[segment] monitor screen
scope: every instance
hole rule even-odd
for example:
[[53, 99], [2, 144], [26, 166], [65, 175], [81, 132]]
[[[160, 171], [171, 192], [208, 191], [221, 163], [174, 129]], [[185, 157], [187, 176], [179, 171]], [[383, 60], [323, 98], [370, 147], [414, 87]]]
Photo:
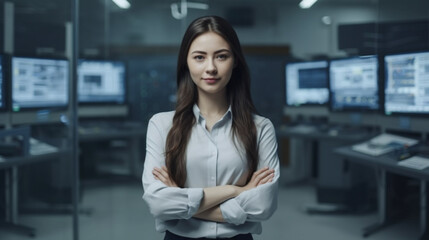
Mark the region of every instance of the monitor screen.
[[125, 63], [120, 61], [98, 60], [80, 60], [78, 66], [78, 97], [79, 103], [118, 103], [120, 104], [125, 102]]
[[5, 80], [4, 75], [3, 70], [4, 72], [3, 56], [0, 55], [0, 109], [4, 109], [5, 107], [5, 97], [4, 95], [5, 91], [4, 78]]
[[51, 59], [27, 57], [12, 57], [12, 73], [11, 77], [12, 83], [12, 110], [15, 112], [28, 108], [41, 108], [64, 107], [68, 106], [69, 69], [69, 64], [67, 60], [61, 59]]
[[420, 53], [397, 54], [391, 55], [387, 55], [384, 57], [385, 67], [385, 84], [384, 94], [385, 98], [384, 105], [384, 110], [387, 115], [394, 113], [427, 114], [429, 113], [429, 52], [418, 52]]
[[311, 61], [307, 62], [290, 63], [286, 65], [286, 104], [290, 106], [296, 106], [313, 104], [318, 105], [326, 104], [329, 100], [328, 81], [328, 75], [327, 71], [328, 63], [327, 61]]
[[378, 110], [379, 108], [378, 68], [378, 60], [376, 56], [363, 56], [361, 57], [333, 60], [330, 60], [329, 71], [330, 106], [332, 111], [353, 110]]

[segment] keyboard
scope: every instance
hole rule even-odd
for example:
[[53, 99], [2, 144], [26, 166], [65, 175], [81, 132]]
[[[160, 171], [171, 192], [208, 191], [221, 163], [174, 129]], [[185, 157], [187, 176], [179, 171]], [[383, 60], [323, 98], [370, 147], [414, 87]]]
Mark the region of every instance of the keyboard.
[[420, 170], [424, 169], [428, 167], [429, 167], [429, 158], [427, 158], [419, 156], [414, 156], [405, 160], [398, 162], [398, 165], [415, 169]]
[[407, 138], [400, 136], [384, 133], [383, 133], [365, 142], [353, 145], [352, 148], [355, 151], [373, 156], [378, 156], [401, 148], [408, 147], [418, 144], [418, 140], [414, 139]]

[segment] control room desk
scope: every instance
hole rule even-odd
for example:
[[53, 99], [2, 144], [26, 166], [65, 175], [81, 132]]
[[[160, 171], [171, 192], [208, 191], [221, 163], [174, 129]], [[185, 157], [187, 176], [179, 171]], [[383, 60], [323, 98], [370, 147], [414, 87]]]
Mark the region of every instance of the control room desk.
[[340, 131], [332, 130], [324, 131], [320, 131], [316, 126], [298, 125], [296, 126], [283, 126], [278, 129], [277, 134], [280, 137], [298, 138], [310, 140], [331, 140], [351, 142], [358, 142], [369, 138], [375, 135], [375, 133], [371, 133], [366, 131], [350, 130]]
[[388, 172], [413, 178], [420, 180], [420, 220], [421, 236], [419, 240], [428, 239], [427, 202], [427, 192], [426, 183], [429, 179], [429, 169], [418, 170], [401, 166], [397, 164], [399, 162], [388, 154], [386, 154], [379, 156], [372, 156], [354, 151], [349, 146], [336, 149], [335, 153], [343, 157], [345, 160], [374, 167], [376, 169], [378, 200], [378, 222], [363, 229], [363, 236], [368, 236], [386, 226], [389, 225], [389, 221], [388, 217], [389, 213], [388, 205], [387, 192], [388, 183], [386, 180], [386, 173]]
[[18, 167], [24, 165], [37, 163], [45, 161], [51, 161], [71, 154], [71, 150], [61, 149], [54, 152], [36, 155], [32, 155], [15, 157], [1, 158], [0, 161], [0, 170], [5, 171], [5, 195], [6, 199], [5, 204], [5, 217], [4, 221], [0, 222], [0, 229], [4, 229], [16, 232], [27, 234], [25, 235], [35, 236], [35, 229], [31, 227], [20, 225], [18, 222], [18, 201], [19, 203], [18, 194]]
[[[317, 204], [306, 208], [309, 213], [333, 213], [352, 210], [357, 203], [353, 202], [354, 200], [352, 196], [356, 189], [363, 185], [363, 179], [359, 178], [361, 172], [368, 170], [358, 165], [350, 165], [335, 154], [333, 150], [340, 147], [364, 141], [372, 137], [375, 133], [365, 130], [354, 128], [347, 128], [339, 129], [334, 127], [330, 129], [319, 130], [318, 126], [310, 125], [299, 125], [290, 127], [286, 126], [277, 129], [277, 135], [280, 138], [289, 138], [291, 146], [289, 171], [292, 176], [296, 172], [302, 172], [307, 171], [304, 177], [308, 177], [310, 169], [313, 176], [316, 175], [315, 179]], [[299, 180], [305, 180], [302, 176]], [[328, 208], [333, 210], [323, 210]]]
[[142, 162], [141, 139], [145, 137], [147, 129], [144, 127], [121, 127], [117, 128], [113, 127], [109, 128], [103, 127], [89, 127], [91, 128], [80, 127], [78, 133], [79, 131], [79, 142], [82, 144], [93, 142], [105, 141], [106, 140], [125, 139], [130, 141], [130, 145], [131, 150], [128, 165], [130, 175], [134, 177], [141, 177], [142, 171]]
[[[317, 171], [318, 178], [323, 178], [324, 172], [328, 175], [325, 179], [329, 178], [329, 171], [333, 171], [340, 174], [342, 167], [342, 163], [336, 160], [337, 156], [333, 154], [332, 150], [338, 147], [352, 144], [357, 142], [364, 141], [375, 135], [375, 133], [364, 131], [353, 130], [339, 131], [335, 130], [329, 131], [320, 131], [317, 126], [311, 125], [298, 125], [296, 126], [283, 126], [277, 129], [276, 133], [279, 138], [285, 138], [290, 139], [291, 148], [290, 155], [290, 159], [291, 163], [289, 167], [293, 170], [290, 174], [295, 174], [294, 171], [302, 172], [309, 171], [312, 164], [316, 165], [311, 168]], [[320, 179], [319, 183], [323, 184], [323, 179]], [[313, 162], [312, 159], [316, 159], [318, 160]], [[326, 184], [335, 184], [334, 182]], [[313, 155], [317, 152], [317, 156]]]

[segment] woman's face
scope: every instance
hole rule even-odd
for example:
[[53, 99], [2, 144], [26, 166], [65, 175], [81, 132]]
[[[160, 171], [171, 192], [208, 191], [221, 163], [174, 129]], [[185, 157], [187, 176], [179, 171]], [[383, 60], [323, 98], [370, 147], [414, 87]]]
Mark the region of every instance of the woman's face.
[[219, 35], [213, 32], [207, 32], [195, 38], [190, 47], [187, 58], [187, 63], [191, 77], [198, 89], [199, 94], [223, 94], [227, 91], [225, 87], [230, 80], [234, 66], [234, 57], [231, 49], [228, 43]]

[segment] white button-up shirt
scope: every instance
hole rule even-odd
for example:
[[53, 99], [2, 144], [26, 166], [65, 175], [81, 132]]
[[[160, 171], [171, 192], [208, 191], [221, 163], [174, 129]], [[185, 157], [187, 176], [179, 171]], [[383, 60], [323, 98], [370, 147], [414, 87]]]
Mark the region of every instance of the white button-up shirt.
[[206, 129], [206, 123], [198, 107], [194, 105], [194, 113], [197, 121], [192, 130], [186, 153], [187, 180], [184, 188], [170, 187], [155, 179], [152, 173], [153, 168], [165, 166], [165, 146], [167, 135], [172, 125], [174, 111], [155, 114], [149, 121], [146, 145], [146, 155], [142, 179], [144, 190], [143, 198], [146, 202], [156, 221], [156, 230], [160, 232], [167, 230], [181, 236], [196, 238], [202, 237], [213, 238], [231, 237], [240, 234], [247, 233], [260, 234], [262, 230], [260, 222], [269, 218], [274, 212], [277, 207], [277, 197], [278, 181], [280, 173], [275, 130], [270, 120], [254, 114], [254, 120], [257, 131], [257, 141], [259, 153], [259, 160], [258, 169], [268, 167], [275, 170], [275, 176], [272, 182], [264, 184], [250, 190], [243, 192], [238, 196], [223, 202], [220, 207], [225, 222], [221, 223], [192, 218], [199, 208], [203, 195], [203, 188], [224, 185], [236, 185], [241, 186], [245, 185], [248, 172], [248, 167], [244, 149], [240, 144], [234, 145], [231, 128], [232, 122], [232, 114], [231, 109], [213, 126], [210, 132]]

